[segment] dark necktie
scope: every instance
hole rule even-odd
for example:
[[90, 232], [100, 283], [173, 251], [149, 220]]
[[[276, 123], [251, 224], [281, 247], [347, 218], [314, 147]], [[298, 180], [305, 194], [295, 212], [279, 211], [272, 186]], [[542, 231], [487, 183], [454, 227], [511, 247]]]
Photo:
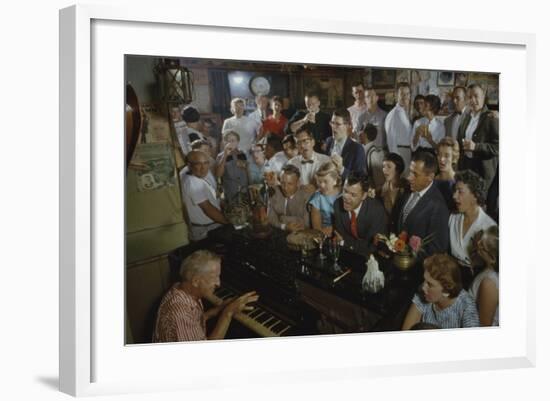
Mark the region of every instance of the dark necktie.
[[310, 163], [312, 164], [315, 162], [312, 160], [303, 160], [302, 159], [301, 164], [306, 164]]
[[420, 198], [420, 196], [418, 192], [413, 192], [411, 195], [410, 201], [406, 204], [403, 210], [403, 215], [402, 222], [404, 223], [412, 210]]
[[351, 211], [351, 216], [350, 227], [352, 236], [356, 239], [360, 238], [359, 237], [358, 235], [357, 218], [355, 211]]

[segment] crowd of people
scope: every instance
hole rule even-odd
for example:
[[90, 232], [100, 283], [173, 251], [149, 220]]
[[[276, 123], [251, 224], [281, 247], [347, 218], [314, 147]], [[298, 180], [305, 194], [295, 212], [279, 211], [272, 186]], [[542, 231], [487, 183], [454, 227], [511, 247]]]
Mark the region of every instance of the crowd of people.
[[[417, 95], [411, 108], [411, 89], [406, 82], [397, 85], [397, 104], [388, 114], [379, 107], [377, 91], [358, 82], [352, 85], [351, 92], [356, 101], [346, 109], [336, 109], [330, 114], [324, 113], [318, 94], [307, 92], [304, 101], [306, 107], [288, 118], [282, 114], [282, 98], [262, 96], [256, 98], [257, 109], [245, 116], [245, 100], [235, 97], [229, 106], [233, 116], [222, 122], [221, 143], [214, 142], [202, 125], [199, 112], [193, 107], [184, 108], [181, 118], [186, 125], [177, 135], [188, 165], [180, 173], [182, 196], [188, 216], [190, 240], [197, 245], [206, 240], [209, 231], [229, 222], [225, 212], [248, 195], [250, 186], [263, 185], [268, 189], [267, 218], [272, 227], [290, 232], [312, 227], [342, 243], [348, 250], [367, 256], [373, 253], [376, 234], [401, 233], [431, 239], [423, 248], [418, 261], [424, 270], [424, 282], [413, 300], [403, 324], [403, 329], [426, 327], [448, 328], [498, 325], [498, 156], [499, 144], [498, 113], [487, 109], [484, 89], [478, 84], [455, 87], [452, 93], [454, 112], [444, 118], [438, 115], [441, 105], [439, 96]], [[212, 269], [182, 267], [182, 279], [163, 301], [157, 320], [157, 330], [161, 332], [181, 290], [194, 297], [195, 324], [190, 329], [184, 324], [168, 324], [169, 331], [180, 333], [170, 337], [156, 331], [157, 341], [176, 341], [208, 337], [198, 322], [206, 320], [202, 315], [201, 292], [213, 291], [214, 285], [200, 287], [204, 275], [219, 275], [219, 263], [214, 260]], [[220, 319], [226, 319], [236, 310], [242, 310], [256, 294], [248, 295], [218, 309], [216, 313], [230, 308]], [[224, 332], [224, 324], [219, 323], [214, 338]], [[184, 309], [189, 310], [191, 300], [185, 299]]]

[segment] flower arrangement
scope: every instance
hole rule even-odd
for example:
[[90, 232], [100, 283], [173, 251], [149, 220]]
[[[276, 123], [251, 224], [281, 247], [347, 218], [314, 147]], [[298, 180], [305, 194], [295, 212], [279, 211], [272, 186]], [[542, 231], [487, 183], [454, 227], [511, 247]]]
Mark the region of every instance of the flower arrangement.
[[389, 237], [382, 234], [377, 234], [374, 239], [375, 245], [381, 243], [385, 245], [391, 253], [398, 254], [400, 255], [416, 257], [419, 253], [424, 251], [423, 246], [428, 244], [433, 238], [433, 234], [428, 235], [423, 239], [415, 235], [409, 237], [407, 232], [403, 231], [397, 237], [394, 233], [390, 233]]

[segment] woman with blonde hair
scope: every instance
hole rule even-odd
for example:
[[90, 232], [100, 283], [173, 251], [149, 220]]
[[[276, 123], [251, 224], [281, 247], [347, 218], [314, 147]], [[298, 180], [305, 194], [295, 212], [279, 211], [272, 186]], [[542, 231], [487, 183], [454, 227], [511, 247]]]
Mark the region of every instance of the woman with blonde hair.
[[312, 228], [319, 230], [329, 236], [333, 234], [333, 217], [334, 211], [333, 207], [334, 201], [341, 195], [341, 177], [334, 163], [331, 161], [322, 165], [315, 174], [315, 177], [318, 190], [313, 194], [308, 203], [310, 206], [310, 213]]

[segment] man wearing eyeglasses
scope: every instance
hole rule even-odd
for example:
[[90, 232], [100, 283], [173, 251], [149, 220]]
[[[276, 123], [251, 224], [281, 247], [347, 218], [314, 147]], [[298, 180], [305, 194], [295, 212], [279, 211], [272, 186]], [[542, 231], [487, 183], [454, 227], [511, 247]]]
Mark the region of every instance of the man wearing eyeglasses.
[[188, 218], [190, 226], [190, 240], [195, 242], [206, 239], [208, 232], [228, 222], [222, 212], [220, 202], [216, 193], [216, 182], [214, 177], [210, 171], [210, 161], [207, 155], [200, 151], [192, 150], [188, 155], [188, 161], [189, 169], [181, 171], [180, 175], [182, 198], [187, 210]]
[[365, 159], [365, 153], [362, 145], [350, 138], [352, 130], [351, 117], [349, 111], [345, 109], [337, 109], [333, 114], [330, 122], [332, 130], [332, 137], [327, 138], [327, 149], [328, 153], [340, 172], [343, 182], [351, 172], [364, 173], [366, 164]]
[[308, 192], [314, 192], [316, 188], [315, 183], [315, 174], [323, 164], [331, 161], [331, 158], [326, 155], [319, 153], [314, 150], [315, 140], [313, 135], [309, 128], [303, 127], [295, 135], [299, 154], [288, 161], [288, 164], [293, 165], [300, 171], [300, 185], [305, 188]]

